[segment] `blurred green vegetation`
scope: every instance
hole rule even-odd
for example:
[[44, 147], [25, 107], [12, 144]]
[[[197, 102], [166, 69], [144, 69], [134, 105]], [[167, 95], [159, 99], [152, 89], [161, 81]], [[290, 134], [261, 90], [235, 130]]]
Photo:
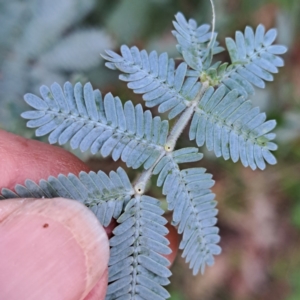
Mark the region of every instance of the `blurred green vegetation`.
[[[174, 274], [170, 288], [173, 300], [189, 299], [218, 300], [300, 300], [300, 45], [299, 33], [300, 27], [300, 0], [215, 0], [216, 12], [216, 29], [218, 33], [218, 39], [223, 47], [225, 36], [234, 36], [235, 30], [244, 30], [246, 24], [255, 27], [261, 22], [268, 29], [275, 26], [278, 30], [278, 42], [288, 45], [289, 50], [285, 57], [286, 65], [275, 77], [275, 81], [268, 84], [266, 90], [258, 90], [252, 101], [268, 114], [268, 118], [277, 119], [277, 141], [280, 149], [275, 152], [279, 163], [275, 166], [269, 166], [265, 172], [246, 170], [238, 163], [217, 159], [203, 147], [204, 158], [199, 164], [213, 174], [217, 184], [214, 188], [219, 204], [219, 224], [221, 231], [223, 253], [216, 261], [215, 265], [202, 276], [193, 277], [179, 256], [173, 267]], [[0, 3], [0, 16], [6, 13], [6, 4], [10, 2], [11, 18], [0, 18], [1, 25], [0, 36], [0, 115], [0, 127], [28, 136], [32, 136], [32, 131], [28, 132], [19, 117], [20, 107], [24, 107], [21, 94], [34, 91], [42, 83], [48, 83], [52, 80], [60, 81], [80, 79], [93, 82], [94, 88], [99, 88], [104, 92], [110, 91], [124, 100], [130, 99], [137, 103], [141, 102], [141, 98], [131, 93], [123, 82], [119, 82], [117, 72], [106, 70], [100, 60], [92, 67], [51, 72], [41, 62], [40, 57], [32, 59], [21, 55], [28, 50], [19, 47], [25, 29], [20, 28], [21, 21], [27, 21], [30, 15], [33, 19], [39, 12], [38, 8], [45, 0], [29, 0], [25, 8], [22, 0], [14, 0]], [[81, 29], [93, 29], [105, 32], [111, 41], [111, 45], [117, 51], [121, 44], [135, 45], [148, 50], [167, 51], [172, 57], [180, 58], [175, 48], [176, 43], [171, 34], [173, 15], [180, 10], [189, 18], [195, 18], [198, 23], [211, 23], [211, 9], [209, 0], [122, 0], [115, 1], [103, 0], [91, 1], [92, 7], [69, 23], [57, 39], [53, 39], [47, 49], [55, 48], [71, 33]], [[91, 158], [88, 162], [93, 169], [109, 170], [120, 164], [109, 159], [104, 161]], [[4, 86], [7, 74], [4, 67], [6, 59], [13, 60], [15, 69], [10, 69], [14, 82], [11, 86]], [[18, 60], [14, 61], [15, 48], [19, 50], [22, 64], [26, 65], [28, 72], [18, 73]], [[178, 142], [178, 146], [194, 144], [188, 140], [187, 132], [183, 132], [183, 136]], [[152, 187], [148, 193], [161, 199], [160, 188]], [[42, 66], [38, 82], [32, 71]], [[53, 24], [49, 23], [41, 37], [52, 30]], [[217, 57], [221, 60], [229, 60], [228, 54], [224, 53]], [[80, 40], [72, 48], [84, 47]], [[22, 20], [18, 18], [21, 8], [24, 10]], [[136, 173], [129, 169], [130, 178], [134, 178]], [[98, 52], [104, 52], [102, 47]], [[152, 114], [157, 114], [156, 108]]]

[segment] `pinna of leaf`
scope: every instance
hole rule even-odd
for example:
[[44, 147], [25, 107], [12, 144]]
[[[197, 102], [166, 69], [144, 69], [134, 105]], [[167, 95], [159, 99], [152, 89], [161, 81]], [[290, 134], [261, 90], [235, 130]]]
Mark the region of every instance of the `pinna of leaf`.
[[134, 106], [131, 101], [124, 102], [110, 93], [103, 96], [99, 90], [94, 90], [89, 82], [83, 86], [78, 82], [74, 87], [67, 81], [62, 88], [56, 82], [49, 88], [45, 86], [40, 87], [41, 97], [27, 93], [23, 99], [34, 109], [23, 113], [22, 117], [28, 119], [27, 126], [36, 129], [36, 136], [49, 135], [49, 142], [62, 145], [69, 142], [73, 149], [89, 150], [94, 154], [99, 152], [105, 157], [111, 155], [114, 160], [120, 159], [135, 170], [143, 166], [143, 170], [134, 185], [131, 184], [125, 171], [121, 168], [106, 175], [103, 171], [86, 173], [63, 175], [41, 179], [39, 184], [27, 179], [24, 185], [15, 185], [15, 191], [2, 188], [2, 198], [29, 197], [63, 197], [78, 200], [90, 208], [105, 227], [115, 217], [119, 225], [113, 230], [114, 236], [110, 239], [111, 253], [109, 265], [109, 282], [106, 299], [165, 299], [170, 296], [164, 287], [169, 283], [169, 261], [163, 256], [170, 253], [169, 243], [165, 236], [168, 232], [159, 200], [145, 195], [145, 187], [152, 175], [158, 175], [157, 183], [166, 197], [168, 209], [173, 212], [172, 223], [183, 236], [179, 248], [183, 250], [182, 254], [195, 275], [214, 263], [214, 256], [221, 253], [219, 231], [216, 226], [217, 214], [215, 196], [210, 189], [214, 183], [212, 176], [203, 168], [180, 169], [179, 164], [199, 161], [203, 156], [195, 146], [175, 150], [176, 141], [190, 121], [189, 136], [199, 147], [206, 144], [207, 149], [226, 160], [231, 158], [234, 163], [240, 160], [245, 167], [264, 169], [267, 163], [275, 165], [276, 159], [271, 152], [277, 149], [272, 131], [276, 124], [274, 120], [266, 121], [266, 115], [257, 107], [253, 107], [249, 96], [255, 95], [253, 86], [264, 88], [265, 82], [273, 80], [273, 76], [284, 63], [278, 55], [286, 51], [286, 47], [272, 44], [276, 38], [276, 30], [272, 29], [266, 32], [263, 26], [259, 25], [256, 30], [246, 26], [245, 33], [237, 31], [235, 41], [229, 37], [226, 41], [232, 64], [217, 62], [212, 65], [212, 56], [224, 50], [216, 41], [217, 33], [211, 33], [209, 24], [198, 26], [194, 19], [187, 20], [179, 12], [175, 17], [173, 34], [178, 42], [177, 48], [183, 57], [183, 62], [176, 67], [173, 59], [165, 53], [158, 55], [156, 51], [148, 53], [135, 47], [121, 46], [120, 55], [108, 49], [103, 57], [107, 60], [106, 67], [122, 72], [119, 76], [134, 93], [141, 94], [147, 108], [157, 106], [160, 113], [169, 111], [168, 119], [177, 118], [174, 126], [169, 132], [169, 122], [157, 116], [153, 117], [150, 110], [144, 110], [140, 104]]

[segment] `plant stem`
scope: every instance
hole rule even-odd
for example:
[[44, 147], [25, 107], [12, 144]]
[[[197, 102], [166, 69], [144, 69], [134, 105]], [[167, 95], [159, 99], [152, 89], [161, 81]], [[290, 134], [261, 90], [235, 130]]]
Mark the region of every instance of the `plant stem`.
[[176, 122], [171, 131], [168, 137], [165, 145], [165, 149], [158, 158], [152, 166], [148, 170], [144, 170], [140, 175], [137, 180], [134, 186], [135, 192], [139, 195], [144, 194], [147, 182], [149, 181], [153, 173], [153, 170], [157, 164], [167, 153], [170, 154], [174, 149], [177, 141], [182, 132], [187, 125], [191, 118], [198, 104], [205, 92], [209, 86], [209, 81], [203, 82], [200, 90], [193, 101], [190, 102], [190, 106], [187, 107]]
[[153, 165], [148, 169], [143, 171], [138, 178], [135, 184], [134, 185], [134, 189], [136, 193], [136, 194], [140, 195], [144, 194], [147, 182], [149, 181], [153, 173], [153, 170], [156, 165], [165, 155], [165, 151], [162, 151], [162, 152]]
[[214, 34], [215, 28], [215, 7], [213, 1], [214, 0], [210, 0], [212, 9], [212, 30], [211, 39], [208, 45], [208, 49], [209, 48], [212, 42]]
[[202, 86], [199, 92], [188, 108], [183, 112], [173, 127], [169, 135], [165, 146], [165, 151], [169, 152], [173, 151], [177, 141], [182, 132], [187, 125], [191, 118], [193, 114], [195, 109], [199, 103], [203, 95], [207, 89], [209, 85], [210, 84], [206, 81], [204, 82], [203, 82]]

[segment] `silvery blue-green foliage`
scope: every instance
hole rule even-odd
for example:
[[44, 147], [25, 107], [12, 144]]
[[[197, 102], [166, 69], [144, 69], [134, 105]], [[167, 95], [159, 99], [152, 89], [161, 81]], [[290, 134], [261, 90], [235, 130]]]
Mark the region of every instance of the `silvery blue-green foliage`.
[[196, 78], [185, 78], [187, 74], [187, 64], [183, 62], [175, 69], [175, 63], [173, 59], [169, 59], [167, 53], [162, 53], [159, 57], [156, 51], [152, 51], [149, 55], [145, 50], [139, 51], [136, 46], [129, 48], [123, 44], [121, 51], [122, 56], [109, 50], [106, 51], [107, 55], [102, 55], [107, 61], [106, 66], [111, 69], [118, 69], [124, 73], [119, 76], [120, 80], [128, 82], [127, 86], [137, 94], [143, 94], [143, 98], [146, 102], [146, 107], [152, 107], [159, 105], [159, 112], [163, 113], [170, 110], [169, 117], [171, 119], [175, 117], [183, 111], [188, 105], [190, 100], [194, 99], [199, 91], [201, 85]]
[[132, 187], [123, 169], [110, 172], [109, 177], [102, 172], [88, 174], [81, 172], [78, 178], [74, 175], [51, 177], [46, 181], [42, 179], [38, 185], [29, 180], [25, 182], [25, 186], [17, 185], [14, 192], [6, 189], [2, 190], [3, 198], [26, 197], [52, 197], [59, 196], [79, 200], [93, 210], [101, 223], [106, 227], [113, 218], [117, 219], [118, 225], [113, 231], [114, 235], [110, 240], [111, 254], [109, 265], [109, 283], [106, 299], [165, 299], [170, 296], [163, 286], [168, 285], [171, 273], [168, 269], [169, 261], [161, 255], [169, 254], [168, 240], [164, 236], [168, 233], [159, 200], [145, 195], [147, 184], [152, 175], [158, 175], [157, 183], [166, 197], [169, 210], [173, 212], [172, 223], [182, 235], [180, 247], [187, 262], [195, 275], [214, 263], [214, 256], [221, 253], [219, 230], [216, 226], [217, 203], [211, 189], [214, 184], [211, 174], [206, 173], [204, 168], [189, 168], [180, 170], [179, 164], [199, 161], [203, 157], [198, 148], [190, 147], [175, 150], [176, 141], [190, 121], [189, 137], [200, 147], [206, 144], [207, 149], [215, 152], [216, 156], [236, 162], [240, 159], [245, 167], [265, 169], [266, 163], [275, 164], [276, 160], [271, 152], [278, 147], [272, 141], [276, 136], [271, 132], [277, 123], [273, 120], [266, 122], [266, 115], [251, 103], [247, 96], [255, 94], [253, 86], [264, 87], [264, 81], [273, 80], [271, 73], [277, 73], [277, 67], [284, 65], [282, 59], [276, 55], [286, 52], [285, 46], [272, 45], [276, 37], [276, 32], [273, 28], [265, 34], [263, 26], [259, 25], [255, 32], [248, 26], [244, 34], [237, 32], [235, 41], [227, 38], [226, 43], [232, 61], [231, 65], [212, 62], [213, 55], [223, 51], [216, 40], [217, 34], [209, 32], [209, 25], [198, 26], [194, 20], [187, 21], [182, 14], [177, 13], [173, 33], [179, 43], [177, 48], [185, 60], [176, 66], [174, 60], [165, 53], [159, 54], [155, 51], [148, 53], [135, 47], [122, 46], [120, 55], [108, 49], [104, 56], [108, 68], [121, 71], [119, 78], [137, 94], [141, 94], [148, 107], [156, 107], [162, 113], [169, 111], [168, 119], [178, 117], [169, 133], [168, 121], [152, 115], [149, 110], [143, 111], [141, 104], [134, 106], [130, 100], [122, 104], [121, 100], [108, 92], [103, 98], [99, 90], [94, 90], [89, 82], [83, 86], [78, 82], [74, 87], [68, 82], [62, 87], [55, 82], [50, 89], [45, 85], [40, 88], [41, 97], [30, 94], [25, 95], [25, 100], [33, 109], [22, 114], [23, 118], [28, 119], [27, 126], [36, 129], [36, 136], [49, 135], [49, 142], [63, 144], [70, 142], [71, 147], [111, 156], [115, 160], [122, 159], [128, 167], [144, 169]]
[[[215, 41], [217, 36], [215, 32], [212, 37], [212, 34], [209, 30], [210, 30], [210, 25], [204, 24], [198, 27], [195, 20], [191, 19], [187, 22], [184, 16], [180, 12], [175, 16], [176, 20], [172, 22], [176, 30], [172, 31], [178, 42], [177, 49], [182, 55], [187, 64], [197, 72], [189, 72], [189, 73], [197, 76], [201, 75], [202, 70], [206, 70], [211, 64], [212, 56], [221, 52], [225, 49], [219, 46], [219, 43]], [[211, 40], [211, 47], [207, 47], [207, 45]]]
[[231, 58], [232, 66], [226, 70], [222, 82], [231, 89], [238, 89], [239, 93], [246, 97], [249, 95], [254, 94], [254, 90], [250, 87], [249, 83], [260, 88], [264, 88], [265, 84], [264, 81], [273, 81], [273, 77], [270, 73], [278, 73], [278, 67], [282, 67], [284, 64], [283, 59], [278, 56], [277, 55], [286, 53], [287, 48], [281, 45], [273, 45], [277, 35], [277, 31], [275, 29], [271, 29], [265, 33], [265, 29], [263, 25], [259, 25], [254, 32], [251, 27], [247, 26], [244, 34], [239, 31], [236, 32], [235, 41], [230, 38], [226, 38], [226, 45]]
[[201, 268], [202, 275], [206, 265], [212, 265], [214, 261], [213, 255], [217, 255], [221, 253], [221, 248], [216, 244], [221, 240], [218, 234], [219, 230], [215, 225], [217, 221], [216, 217], [218, 210], [215, 208], [218, 202], [214, 201], [215, 196], [210, 189], [214, 184], [211, 174], [207, 174], [205, 168], [193, 168], [180, 170], [178, 164], [197, 161], [201, 159], [203, 155], [198, 153], [198, 149], [191, 147], [173, 151], [172, 155], [168, 155], [162, 158], [153, 171], [154, 174], [159, 174], [157, 181], [157, 186], [163, 186], [163, 193], [166, 197], [169, 210], [173, 211], [172, 225], [178, 226], [178, 232], [183, 235], [179, 248], [184, 250], [182, 256], [186, 258], [186, 262], [189, 263], [194, 275], [198, 273]]
[[[126, 85], [138, 94], [142, 94], [147, 106], [151, 107], [159, 105], [159, 112], [165, 112], [171, 110], [168, 117], [172, 119], [196, 102], [198, 106], [195, 110], [190, 130], [190, 140], [196, 139], [197, 146], [206, 145], [208, 150], [214, 150], [217, 157], [222, 156], [226, 159], [231, 158], [235, 163], [240, 159], [245, 167], [250, 166], [254, 171], [257, 167], [264, 170], [266, 161], [270, 164], [275, 164], [276, 160], [270, 151], [276, 150], [277, 146], [272, 141], [276, 135], [270, 132], [277, 123], [273, 120], [265, 122], [266, 118], [265, 114], [260, 112], [258, 107], [252, 107], [251, 100], [247, 97], [255, 92], [252, 85], [264, 88], [264, 80], [270, 81], [274, 79], [270, 72], [277, 73], [277, 67], [283, 66], [283, 61], [277, 54], [285, 53], [286, 47], [279, 45], [272, 45], [277, 33], [275, 29], [269, 30], [266, 34], [263, 26], [259, 25], [255, 32], [248, 26], [245, 31], [245, 36], [240, 32], [236, 33], [236, 43], [231, 38], [226, 39], [227, 47], [232, 61], [232, 65], [216, 63], [211, 67], [212, 55], [222, 50], [215, 41], [216, 35], [209, 34], [209, 25], [198, 26], [194, 20], [186, 21], [182, 14], [178, 13], [174, 24], [176, 31], [173, 32], [180, 44], [176, 46], [182, 54], [185, 61], [175, 68], [174, 59], [168, 59], [167, 53], [157, 54], [154, 50], [148, 55], [145, 50], [139, 51], [137, 47], [122, 46], [120, 55], [109, 50], [103, 57], [109, 61], [105, 65], [112, 69], [117, 69], [124, 73], [118, 78], [129, 83]], [[198, 79], [202, 82], [207, 82], [210, 87], [206, 89], [204, 95], [199, 95], [201, 84]]]
[[229, 92], [223, 84], [215, 90], [212, 86], [206, 91], [199, 103], [198, 109], [195, 111], [190, 128], [189, 136], [191, 140], [196, 139], [197, 146], [203, 146], [204, 142], [209, 151], [214, 151], [217, 157], [223, 156], [225, 160], [231, 158], [235, 163], [240, 159], [242, 163], [245, 167], [250, 166], [254, 171], [258, 166], [261, 170], [265, 169], [265, 161], [272, 165], [276, 163], [276, 159], [270, 151], [277, 150], [277, 145], [270, 141], [275, 138], [275, 134], [270, 132], [276, 125], [276, 120], [265, 121], [266, 117], [265, 113], [261, 113], [258, 107], [252, 107], [252, 103], [243, 96], [239, 96], [239, 92], [235, 89]]
[[2, 108], [0, 112], [0, 127], [29, 136], [29, 130], [25, 131], [24, 123], [18, 122], [16, 117], [27, 108], [20, 99], [29, 90], [36, 92], [41, 84], [50, 84], [55, 81], [62, 84], [71, 76], [82, 74], [98, 65], [101, 60], [98, 52], [108, 47], [113, 47], [113, 40], [102, 30], [84, 27], [80, 24], [96, 5], [96, 0], [81, 1], [77, 0], [55, 0], [51, 1], [43, 0], [31, 0], [25, 1], [14, 0], [10, 1], [1, 1], [0, 17], [1, 21], [0, 36], [1, 43], [0, 52], [0, 67], [1, 71], [0, 90], [0, 99]]
[[117, 172], [111, 171], [108, 177], [104, 172], [100, 171], [98, 173], [92, 172], [80, 172], [77, 178], [73, 173], [66, 176], [60, 174], [57, 178], [50, 176], [47, 180], [41, 179], [38, 184], [30, 180], [26, 180], [24, 185], [17, 184], [15, 187], [15, 192], [5, 188], [2, 189], [1, 193], [4, 198], [48, 198], [61, 197], [78, 200], [85, 205], [91, 208], [103, 226], [108, 226], [113, 218], [118, 218], [123, 210], [124, 206], [131, 198], [134, 193], [134, 191], [126, 173], [122, 168], [118, 168]]
[[169, 297], [169, 293], [162, 287], [169, 283], [168, 277], [172, 274], [168, 268], [170, 262], [160, 254], [170, 254], [171, 252], [168, 239], [164, 237], [168, 232], [165, 226], [167, 220], [161, 215], [165, 212], [160, 208], [160, 201], [154, 198], [143, 195], [137, 195], [127, 203], [123, 213], [117, 220], [119, 224], [113, 232], [114, 236], [110, 240], [110, 244], [111, 248], [109, 266], [109, 277], [108, 281], [111, 283], [108, 287], [106, 299], [165, 299]]
[[79, 82], [74, 87], [67, 81], [64, 86], [64, 90], [56, 83], [52, 84], [51, 90], [45, 86], [40, 87], [41, 98], [31, 94], [27, 94], [23, 97], [27, 103], [36, 110], [22, 113], [22, 118], [31, 119], [27, 123], [28, 128], [37, 128], [36, 133], [37, 136], [42, 136], [50, 133], [48, 141], [52, 144], [57, 142], [61, 145], [69, 142], [73, 149], [80, 148], [81, 152], [90, 149], [93, 154], [99, 152], [105, 157], [111, 154], [114, 160], [122, 159], [126, 163], [128, 167], [139, 168], [143, 163], [145, 169], [149, 169], [164, 150], [168, 132], [168, 120], [161, 121], [160, 117], [153, 118], [150, 111], [143, 112], [142, 106], [139, 103], [135, 108], [131, 101], [125, 102], [124, 107], [121, 101], [118, 97], [113, 97], [111, 93], [107, 94], [103, 99], [99, 90], [93, 91], [91, 84], [87, 83], [83, 88]]

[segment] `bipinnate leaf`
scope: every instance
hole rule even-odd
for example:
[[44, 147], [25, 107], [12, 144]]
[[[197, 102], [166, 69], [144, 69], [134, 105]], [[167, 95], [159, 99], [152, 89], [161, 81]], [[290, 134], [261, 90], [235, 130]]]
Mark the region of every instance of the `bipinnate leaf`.
[[134, 106], [132, 102], [128, 101], [123, 105], [120, 99], [108, 92], [103, 99], [99, 90], [93, 90], [91, 84], [87, 83], [84, 87], [78, 82], [73, 89], [71, 83], [66, 82], [64, 86], [64, 90], [55, 82], [51, 87], [51, 91], [47, 86], [42, 86], [40, 90], [42, 99], [32, 94], [26, 94], [24, 97], [25, 101], [36, 110], [22, 113], [22, 117], [28, 119], [27, 126], [31, 128], [38, 128], [35, 135], [40, 136], [49, 134], [49, 142], [52, 144], [57, 142], [61, 145], [69, 142], [73, 149], [80, 148], [81, 152], [89, 150], [94, 154], [100, 152], [104, 157], [111, 155], [114, 160], [122, 159], [126, 163], [128, 167], [139, 168], [143, 163], [145, 168], [149, 168], [164, 150], [164, 146], [168, 133], [168, 121], [162, 120], [158, 117], [153, 118], [150, 111], [144, 112], [141, 105]]
[[214, 151], [217, 157], [223, 156], [225, 160], [231, 158], [235, 163], [240, 159], [242, 163], [245, 167], [250, 166], [254, 171], [257, 167], [262, 170], [266, 167], [265, 161], [270, 164], [276, 164], [276, 159], [270, 151], [276, 150], [278, 146], [271, 141], [275, 138], [275, 134], [270, 133], [276, 125], [276, 121], [272, 120], [266, 121], [266, 117], [265, 113], [261, 113], [258, 107], [252, 107], [251, 101], [246, 99], [242, 96], [239, 96], [238, 90], [229, 91], [224, 85], [221, 85], [216, 91], [211, 87], [206, 92], [200, 102], [198, 108], [194, 114], [190, 127], [189, 136], [191, 140], [195, 139], [199, 148], [205, 144], [209, 151]]
[[237, 31], [235, 37], [235, 41], [231, 38], [226, 38], [226, 44], [233, 65], [228, 68], [221, 81], [230, 89], [238, 89], [240, 94], [246, 96], [254, 94], [254, 90], [252, 85], [261, 88], [265, 88], [265, 81], [273, 81], [272, 73], [278, 73], [278, 67], [282, 67], [284, 63], [283, 59], [277, 55], [284, 54], [287, 50], [286, 46], [278, 45], [273, 45], [277, 35], [277, 31], [275, 29], [271, 29], [266, 32], [264, 26], [260, 24], [254, 32], [251, 27], [247, 26], [244, 33]]
[[188, 69], [187, 64], [183, 62], [175, 69], [175, 63], [173, 59], [169, 59], [167, 53], [163, 53], [158, 55], [156, 51], [152, 51], [149, 55], [145, 50], [139, 51], [138, 47], [128, 47], [124, 45], [121, 48], [121, 55], [109, 50], [106, 51], [106, 55], [102, 55], [107, 61], [106, 66], [112, 69], [117, 69], [124, 73], [119, 76], [120, 80], [126, 81], [128, 88], [132, 89], [135, 94], [143, 94], [143, 98], [146, 102], [146, 107], [153, 107], [159, 105], [158, 110], [161, 113], [171, 110], [169, 114], [169, 120], [180, 114], [189, 104], [192, 99], [193, 101], [200, 89], [201, 85], [196, 78], [186, 78]]
[[123, 210], [125, 205], [131, 198], [134, 193], [133, 188], [126, 173], [122, 168], [118, 168], [116, 172], [111, 171], [108, 177], [102, 170], [97, 173], [91, 171], [88, 173], [81, 171], [78, 177], [71, 173], [67, 176], [60, 174], [58, 177], [50, 176], [47, 180], [41, 179], [38, 184], [30, 180], [26, 180], [24, 185], [17, 184], [13, 191], [5, 188], [1, 189], [2, 199], [19, 198], [49, 198], [60, 197], [77, 200], [90, 208], [95, 214], [103, 226], [108, 226], [113, 218], [117, 219]]
[[[186, 262], [189, 263], [194, 275], [200, 271], [203, 273], [206, 265], [211, 266], [214, 262], [214, 255], [221, 254], [221, 248], [216, 244], [221, 240], [218, 234], [219, 230], [215, 225], [217, 221], [216, 216], [219, 211], [215, 208], [217, 203], [214, 199], [215, 195], [211, 192], [210, 188], [214, 185], [211, 174], [207, 174], [205, 168], [191, 168], [180, 171], [176, 161], [177, 157], [187, 156], [193, 157], [199, 151], [195, 148], [184, 148], [174, 152], [174, 155], [165, 156], [154, 169], [154, 174], [159, 174], [157, 182], [157, 186], [163, 186], [163, 193], [166, 197], [169, 210], [173, 211], [172, 224], [178, 227], [178, 233], [183, 234], [179, 248], [184, 250], [182, 256], [186, 258]], [[200, 156], [197, 160], [201, 159]]]
[[182, 54], [185, 61], [192, 69], [196, 71], [193, 74], [199, 77], [202, 71], [207, 69], [210, 65], [212, 56], [221, 52], [225, 49], [219, 46], [218, 42], [215, 41], [217, 34], [210, 31], [210, 25], [204, 24], [198, 27], [197, 22], [193, 19], [186, 20], [182, 13], [178, 12], [175, 16], [176, 21], [172, 21], [175, 29], [172, 33], [176, 38], [178, 43], [177, 50]]
[[128, 202], [122, 215], [117, 220], [119, 224], [113, 231], [114, 235], [110, 240], [111, 254], [109, 264], [109, 283], [107, 291], [106, 300], [119, 299], [167, 299], [170, 295], [163, 286], [169, 283], [168, 277], [172, 274], [168, 268], [170, 263], [162, 254], [169, 254], [172, 250], [168, 247], [169, 241], [163, 236], [168, 233], [168, 229], [164, 225], [168, 222], [162, 215], [164, 211], [160, 207], [160, 201], [154, 198], [143, 195], [137, 195]]

